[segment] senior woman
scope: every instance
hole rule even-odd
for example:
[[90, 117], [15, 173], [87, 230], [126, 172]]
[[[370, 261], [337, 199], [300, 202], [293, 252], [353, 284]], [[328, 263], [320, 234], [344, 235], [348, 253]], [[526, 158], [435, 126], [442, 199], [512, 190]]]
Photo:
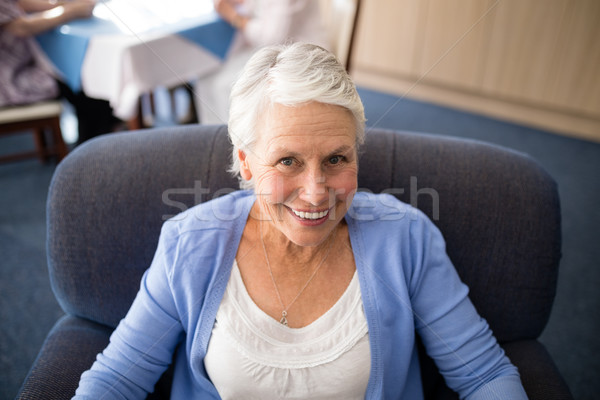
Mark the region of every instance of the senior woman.
[[442, 235], [423, 214], [390, 196], [357, 193], [358, 150], [365, 138], [363, 107], [352, 81], [332, 54], [317, 46], [299, 43], [262, 49], [251, 58], [232, 90], [229, 131], [234, 146], [232, 171], [240, 177], [242, 190], [195, 207], [164, 224], [155, 256], [131, 309], [113, 333], [110, 344], [81, 379], [76, 398], [144, 398], [175, 356], [172, 398], [277, 399], [418, 399], [423, 397], [415, 339], [418, 332], [449, 386], [466, 399], [526, 399], [518, 374], [497, 343], [485, 321], [479, 317], [446, 254]]

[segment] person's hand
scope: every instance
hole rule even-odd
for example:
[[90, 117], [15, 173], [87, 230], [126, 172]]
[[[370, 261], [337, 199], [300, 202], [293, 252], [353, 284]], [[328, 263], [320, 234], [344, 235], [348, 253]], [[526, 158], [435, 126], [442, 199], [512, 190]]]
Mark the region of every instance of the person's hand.
[[231, 22], [236, 13], [235, 6], [231, 1], [227, 0], [214, 0], [214, 7], [216, 12], [224, 19]]
[[66, 15], [73, 19], [80, 18], [91, 18], [96, 2], [92, 0], [73, 0], [63, 3], [62, 5], [64, 8]]
[[243, 0], [214, 0], [214, 7], [216, 12], [225, 20], [238, 29], [243, 30], [248, 19], [238, 13], [236, 8], [239, 4], [243, 3]]

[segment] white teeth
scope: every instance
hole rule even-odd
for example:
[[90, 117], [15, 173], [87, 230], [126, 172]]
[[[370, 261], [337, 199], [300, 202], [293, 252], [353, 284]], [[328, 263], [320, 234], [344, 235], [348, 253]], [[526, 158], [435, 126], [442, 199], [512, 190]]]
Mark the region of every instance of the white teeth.
[[329, 210], [327, 210], [320, 212], [307, 212], [292, 210], [294, 214], [301, 218], [314, 220], [322, 218], [328, 215]]

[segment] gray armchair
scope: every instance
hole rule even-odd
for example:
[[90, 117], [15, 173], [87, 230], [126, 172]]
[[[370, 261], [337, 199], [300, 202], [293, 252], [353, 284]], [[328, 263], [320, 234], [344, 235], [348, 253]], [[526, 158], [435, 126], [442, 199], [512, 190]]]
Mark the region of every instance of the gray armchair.
[[[74, 394], [81, 373], [91, 365], [96, 356], [107, 344], [110, 333], [127, 311], [138, 289], [142, 273], [150, 264], [163, 220], [187, 208], [237, 187], [237, 182], [225, 171], [230, 159], [230, 147], [225, 126], [183, 126], [102, 136], [80, 146], [58, 166], [50, 188], [47, 206], [48, 256], [50, 278], [55, 295], [66, 314], [51, 330], [18, 395], [19, 399], [68, 399]], [[446, 238], [448, 252], [463, 280], [471, 288], [471, 298], [481, 315], [485, 317], [510, 358], [518, 367], [529, 399], [571, 399], [569, 390], [544, 347], [537, 339], [547, 323], [555, 294], [561, 245], [559, 201], [555, 182], [536, 162], [522, 154], [484, 143], [438, 136], [371, 129], [360, 160], [359, 187], [373, 192], [390, 191], [404, 201], [416, 205], [432, 218]], [[423, 382], [427, 400], [457, 398], [445, 385], [430, 359], [422, 353]], [[169, 372], [158, 383], [152, 398], [169, 398]]]

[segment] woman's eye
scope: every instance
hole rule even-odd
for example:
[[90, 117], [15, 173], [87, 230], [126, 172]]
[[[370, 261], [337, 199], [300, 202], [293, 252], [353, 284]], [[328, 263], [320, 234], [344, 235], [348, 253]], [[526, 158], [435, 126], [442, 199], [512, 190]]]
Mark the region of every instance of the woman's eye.
[[291, 158], [284, 158], [280, 160], [279, 163], [285, 166], [292, 166], [293, 164], [293, 159]]
[[334, 165], [339, 163], [342, 162], [344, 157], [342, 156], [332, 156], [334, 157], [330, 157], [329, 162], [330, 164]]

